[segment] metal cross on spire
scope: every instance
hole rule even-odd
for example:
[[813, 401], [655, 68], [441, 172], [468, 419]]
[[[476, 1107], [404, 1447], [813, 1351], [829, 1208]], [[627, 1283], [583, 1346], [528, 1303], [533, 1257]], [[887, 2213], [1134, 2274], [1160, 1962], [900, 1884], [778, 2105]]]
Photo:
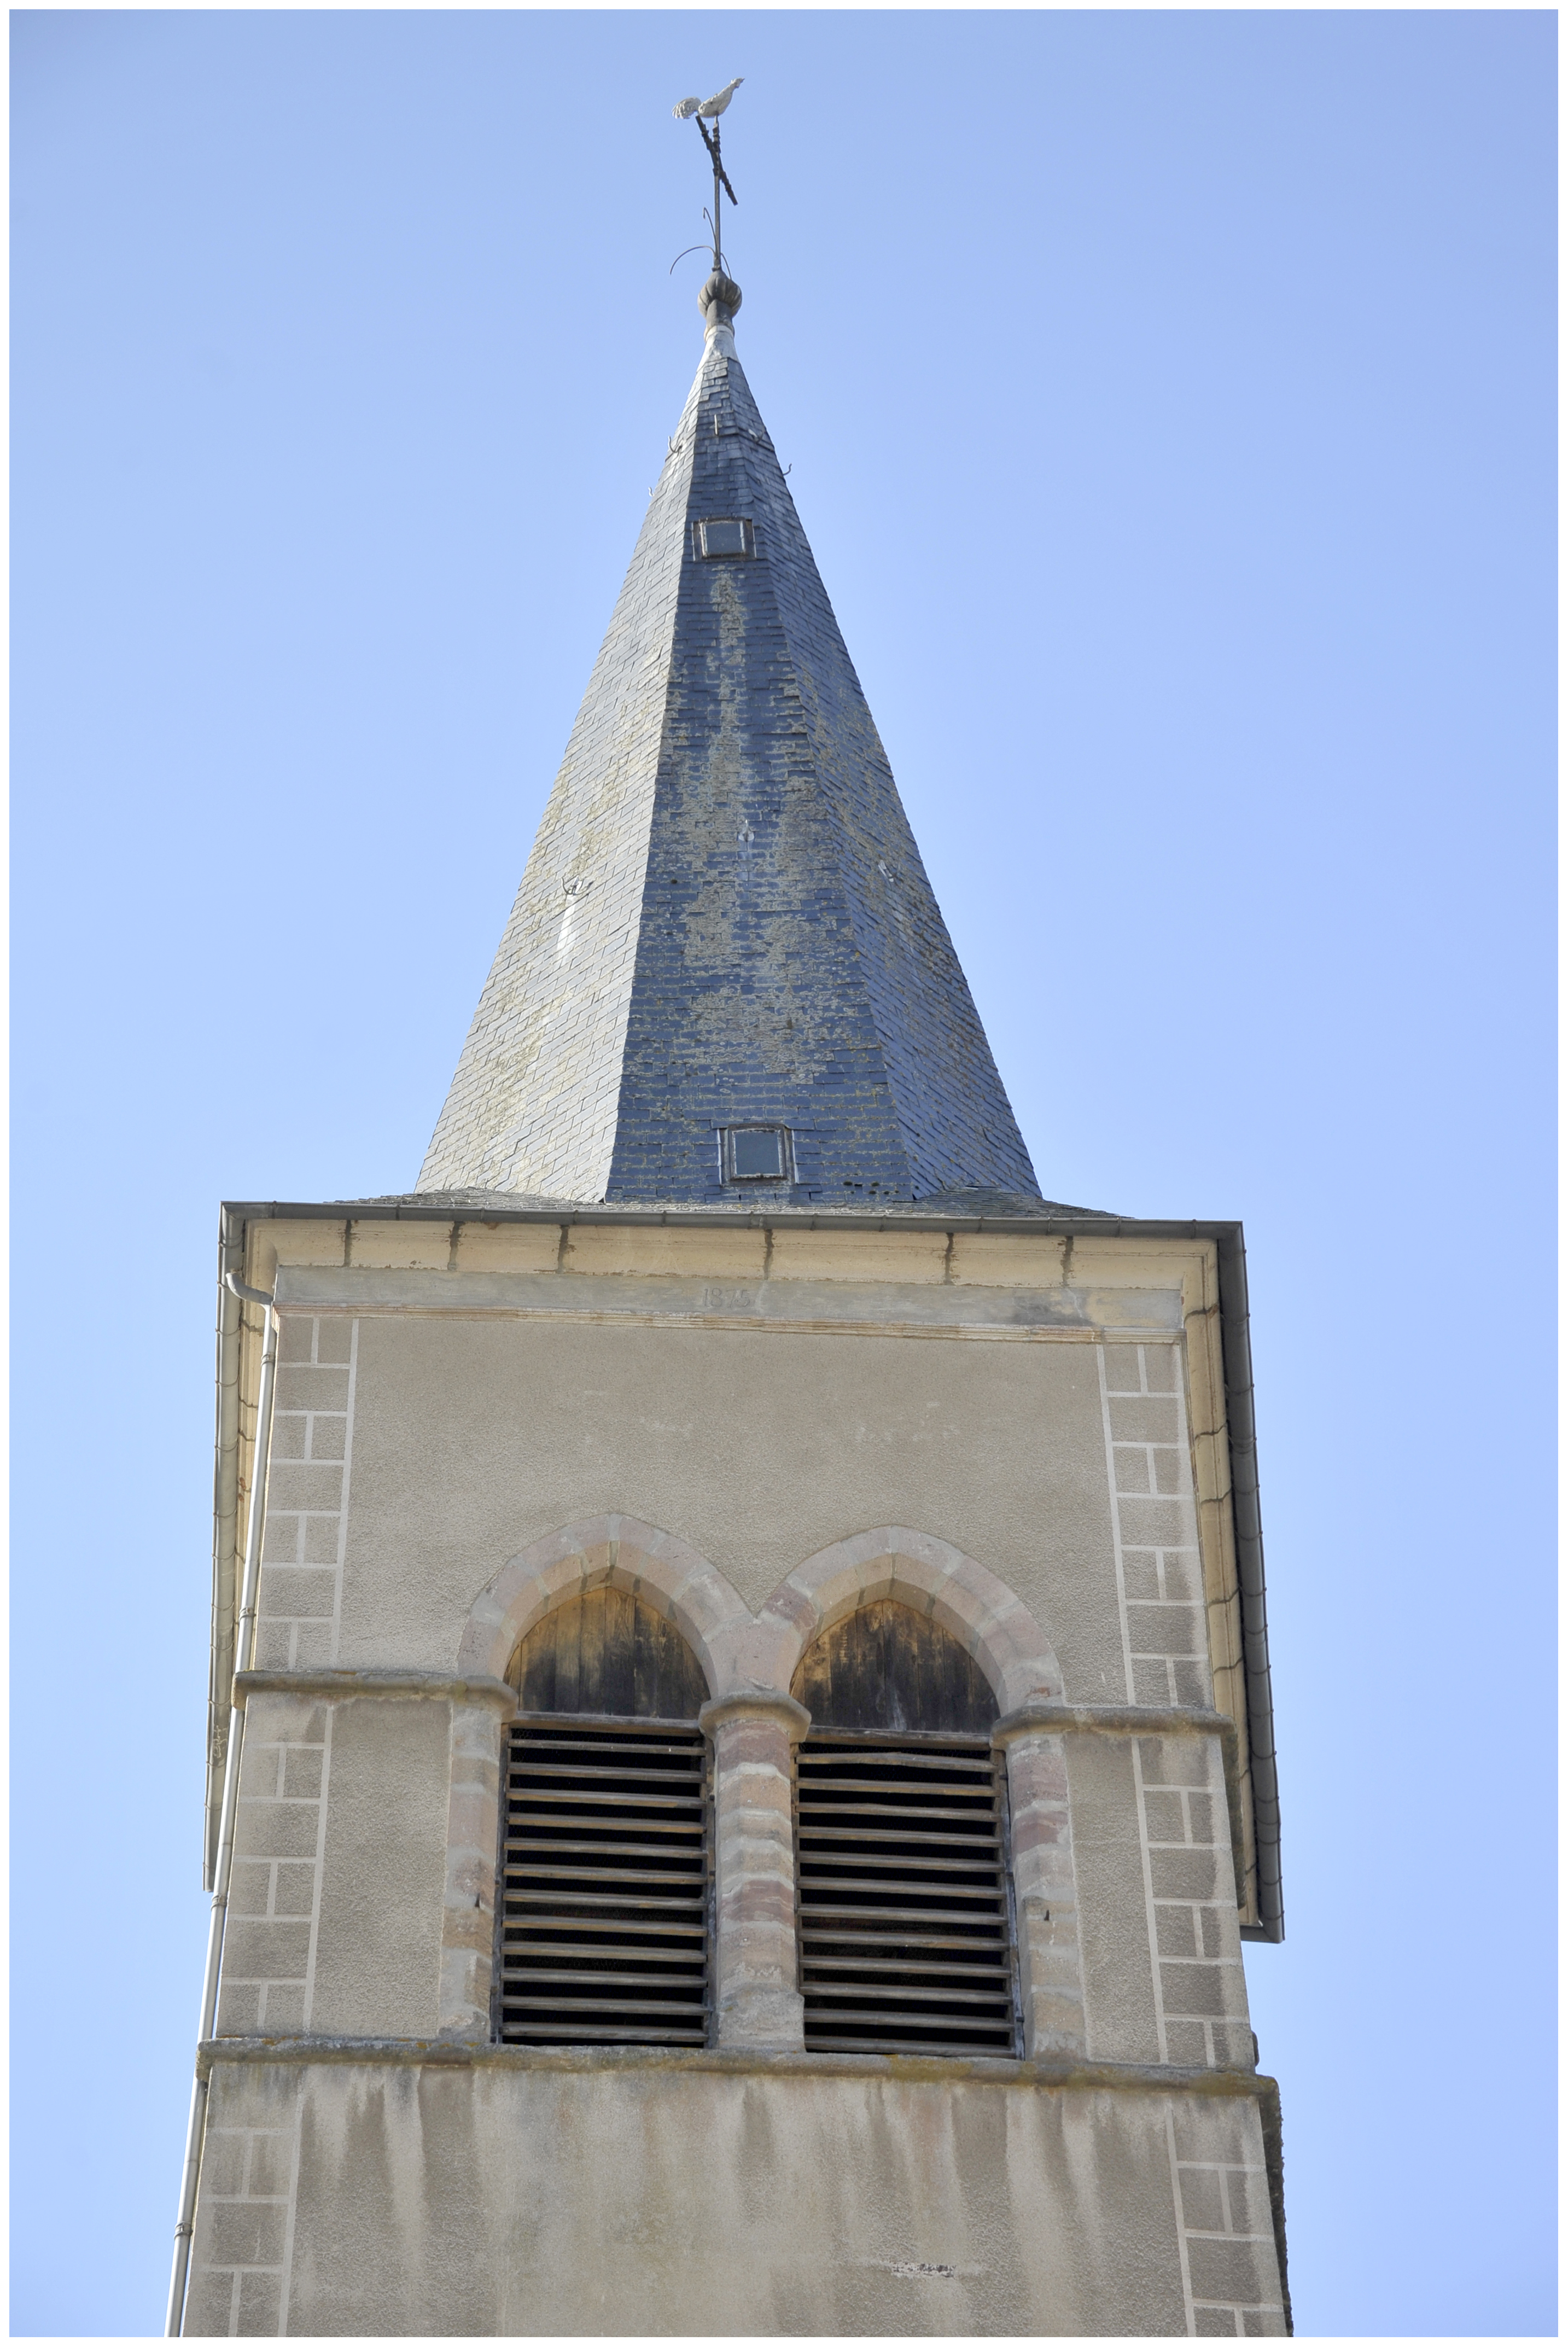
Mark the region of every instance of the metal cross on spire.
[[713, 234], [713, 266], [715, 272], [723, 273], [722, 237], [720, 228], [720, 188], [728, 195], [733, 206], [739, 202], [723, 166], [719, 118], [726, 109], [743, 77], [737, 77], [706, 101], [692, 97], [681, 100], [672, 110], [676, 119], [694, 118], [712, 162], [713, 173], [713, 203], [711, 222]]

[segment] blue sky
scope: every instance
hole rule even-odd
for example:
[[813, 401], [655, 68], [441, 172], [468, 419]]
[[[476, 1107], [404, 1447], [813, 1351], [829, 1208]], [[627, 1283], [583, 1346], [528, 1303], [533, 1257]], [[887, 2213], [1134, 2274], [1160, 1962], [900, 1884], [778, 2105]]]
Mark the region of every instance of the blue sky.
[[1049, 1195], [1149, 1216], [1242, 1216], [1249, 1249], [1289, 1938], [1246, 1959], [1264, 2065], [1280, 2077], [1297, 2324], [1314, 2333], [1542, 2333], [1554, 2328], [1552, 1009], [1555, 19], [1541, 13], [23, 13], [14, 17], [15, 1294], [14, 2329], [134, 2333], [161, 2323], [205, 1929], [200, 1883], [216, 1208], [221, 1197], [333, 1199], [405, 1188], [415, 1175], [701, 344], [701, 161], [678, 96], [746, 77], [725, 127], [744, 364], [791, 482], [1041, 1179]]

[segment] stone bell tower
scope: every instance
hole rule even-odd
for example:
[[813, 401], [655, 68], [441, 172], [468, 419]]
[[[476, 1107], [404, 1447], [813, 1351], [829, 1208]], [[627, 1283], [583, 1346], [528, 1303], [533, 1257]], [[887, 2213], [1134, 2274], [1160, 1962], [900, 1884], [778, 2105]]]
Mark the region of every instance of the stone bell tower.
[[223, 1208], [209, 1854], [217, 1909], [170, 2329], [190, 2334], [933, 2333], [1271, 2335], [1287, 2329], [1276, 2091], [1255, 2066], [1240, 1943], [1283, 1934], [1243, 1245], [1236, 1224], [1136, 1221], [1043, 1199], [734, 342], [740, 289], [719, 269], [703, 288], [704, 351], [415, 1191], [352, 1203]]

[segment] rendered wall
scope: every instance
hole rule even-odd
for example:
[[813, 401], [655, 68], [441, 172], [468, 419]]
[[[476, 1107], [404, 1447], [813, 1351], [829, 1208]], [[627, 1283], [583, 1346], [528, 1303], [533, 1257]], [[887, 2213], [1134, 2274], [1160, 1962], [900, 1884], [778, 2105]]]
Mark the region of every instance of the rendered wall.
[[[1224, 1510], [1208, 1465], [1222, 1437], [1201, 1248], [1154, 1258], [1101, 1241], [1072, 1279], [1063, 1243], [871, 1235], [272, 1224], [254, 1243], [251, 1276], [278, 1286], [283, 1329], [254, 1686], [251, 1692], [218, 2037], [249, 2044], [215, 2069], [187, 2331], [475, 2331], [1247, 2332], [1280, 2328], [1278, 2276], [1255, 2198], [1263, 2168], [1237, 1919], [1233, 1822], [1212, 1701], [1237, 1694]], [[804, 2055], [562, 2061], [484, 2045], [491, 1931], [507, 1591], [531, 1556], [555, 1575], [602, 1571], [608, 1513], [694, 1563], [756, 1635], [743, 1676], [788, 1690], [787, 1627], [809, 1636], [811, 1577], [874, 1575], [883, 1525], [908, 1526], [907, 1571], [934, 1590], [955, 1557], [992, 1669], [1010, 1606], [1048, 1658], [1069, 1727], [1009, 1743], [1029, 2045], [1061, 2054], [1050, 2084], [1038, 2065], [825, 2065]], [[1062, 2065], [1145, 2065], [1143, 2084], [1102, 2091], [1060, 2084]], [[343, 2041], [405, 2042], [384, 2065], [343, 2068]], [[794, 1989], [786, 1882], [774, 1990]], [[784, 1844], [788, 1848], [788, 1744], [774, 1726]], [[1194, 1716], [1179, 1733], [1146, 1727], [1158, 1708]], [[407, 2066], [440, 2037], [440, 2067]]]
[[216, 2070], [187, 2335], [277, 2332], [302, 2335], [793, 2334], [1278, 2336], [1284, 2329], [1258, 2110], [1252, 2099], [1049, 2086], [979, 2075], [987, 2066], [861, 2061], [724, 2069], [711, 2056], [556, 2060], [507, 2052], [476, 2065], [220, 2065]]

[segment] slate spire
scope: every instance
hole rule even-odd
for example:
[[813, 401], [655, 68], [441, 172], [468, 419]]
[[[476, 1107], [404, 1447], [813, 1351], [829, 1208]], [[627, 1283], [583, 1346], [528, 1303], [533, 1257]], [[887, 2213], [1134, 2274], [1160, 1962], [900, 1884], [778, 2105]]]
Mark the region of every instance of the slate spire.
[[[756, 1203], [892, 1204], [977, 1188], [1037, 1198], [1035, 1176], [772, 444], [735, 354], [733, 323], [741, 289], [716, 270], [702, 291], [706, 344], [421, 1174], [420, 1192], [479, 1189], [580, 1202]], [[776, 1179], [743, 1179], [743, 1167], [777, 1163]]]

